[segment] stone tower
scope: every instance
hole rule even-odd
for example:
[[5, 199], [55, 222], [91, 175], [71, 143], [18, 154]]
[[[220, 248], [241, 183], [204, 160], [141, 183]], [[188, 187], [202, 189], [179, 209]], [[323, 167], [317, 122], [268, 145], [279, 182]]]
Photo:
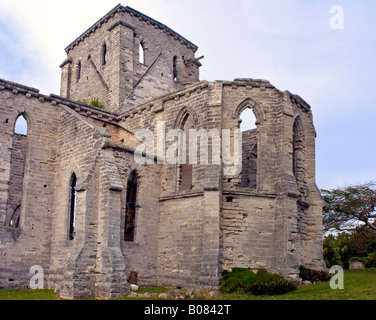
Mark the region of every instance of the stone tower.
[[108, 110], [117, 112], [128, 108], [166, 93], [181, 89], [184, 85], [198, 81], [200, 62], [195, 58], [196, 46], [171, 29], [151, 18], [131, 8], [118, 5], [74, 41], [66, 48], [67, 58], [62, 64], [61, 96], [77, 101], [77, 100], [89, 102], [93, 99], [98, 99]]

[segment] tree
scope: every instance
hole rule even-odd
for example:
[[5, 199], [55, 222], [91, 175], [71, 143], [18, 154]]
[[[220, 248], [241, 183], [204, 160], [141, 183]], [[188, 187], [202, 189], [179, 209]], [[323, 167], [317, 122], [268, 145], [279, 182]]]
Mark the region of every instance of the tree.
[[322, 195], [326, 204], [323, 211], [323, 219], [324, 229], [326, 232], [333, 231], [341, 232], [346, 230], [350, 232], [355, 231], [359, 232], [365, 228], [369, 228], [376, 231], [376, 182], [370, 182], [365, 184], [353, 186], [349, 186], [342, 188], [330, 190], [321, 190]]

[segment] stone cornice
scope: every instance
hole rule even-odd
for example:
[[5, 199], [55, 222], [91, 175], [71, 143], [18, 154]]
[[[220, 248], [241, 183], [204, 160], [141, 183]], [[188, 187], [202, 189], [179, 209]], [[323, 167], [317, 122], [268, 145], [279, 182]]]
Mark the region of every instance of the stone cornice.
[[3, 90], [7, 90], [15, 94], [24, 94], [28, 99], [35, 98], [42, 102], [48, 102], [54, 105], [62, 104], [74, 110], [80, 114], [86, 116], [103, 121], [112, 123], [116, 124], [117, 118], [117, 114], [88, 105], [80, 102], [76, 102], [71, 100], [54, 94], [50, 94], [49, 96], [41, 94], [38, 89], [30, 87], [16, 83], [2, 79], [0, 79], [0, 92]]

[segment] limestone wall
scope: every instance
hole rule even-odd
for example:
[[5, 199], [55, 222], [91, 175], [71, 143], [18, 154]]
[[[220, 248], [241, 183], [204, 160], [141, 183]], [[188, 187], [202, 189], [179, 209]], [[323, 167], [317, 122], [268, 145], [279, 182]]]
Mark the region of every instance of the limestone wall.
[[[55, 104], [39, 95], [38, 90], [0, 80], [0, 175], [0, 288], [26, 288], [32, 275], [28, 273], [33, 265], [42, 266], [47, 276], [49, 272], [50, 244], [51, 217], [52, 218], [54, 190], [54, 173], [56, 169], [57, 135], [58, 125], [57, 108]], [[14, 133], [15, 122], [20, 114], [24, 114], [28, 125], [28, 132], [27, 137], [21, 137]], [[9, 228], [9, 219], [13, 208], [15, 201], [21, 204], [19, 228]], [[18, 142], [26, 144], [26, 148], [17, 148]], [[22, 149], [26, 153], [19, 154]]]

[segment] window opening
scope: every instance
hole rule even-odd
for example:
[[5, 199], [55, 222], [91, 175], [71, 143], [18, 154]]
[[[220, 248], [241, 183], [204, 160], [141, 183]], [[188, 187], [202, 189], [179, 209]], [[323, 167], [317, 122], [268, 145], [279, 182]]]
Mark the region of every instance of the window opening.
[[176, 81], [177, 81], [177, 56], [174, 56], [173, 61], [173, 80]]
[[102, 63], [104, 66], [107, 62], [107, 46], [104, 42], [102, 50]]
[[77, 193], [76, 189], [77, 179], [75, 173], [73, 173], [71, 177], [70, 184], [70, 191], [69, 212], [69, 223], [68, 238], [69, 240], [73, 240], [75, 236], [76, 208], [76, 197]]
[[145, 59], [144, 55], [145, 57], [145, 51], [142, 43], [140, 43], [139, 46], [139, 62], [140, 64], [144, 64], [145, 62], [144, 57]]
[[81, 64], [80, 60], [77, 64], [77, 82], [78, 82], [81, 76]]
[[134, 241], [135, 229], [136, 204], [137, 192], [137, 176], [134, 170], [130, 175], [127, 186], [126, 205], [125, 225], [124, 230], [124, 240], [132, 242]]
[[252, 109], [248, 108], [247, 108], [241, 113], [240, 118], [241, 122], [240, 123], [240, 131], [243, 132], [257, 128], [256, 127], [256, 118]]
[[25, 115], [21, 115], [17, 118], [15, 126], [15, 132], [16, 134], [27, 135], [28, 129], [27, 121], [26, 120], [24, 116]]

